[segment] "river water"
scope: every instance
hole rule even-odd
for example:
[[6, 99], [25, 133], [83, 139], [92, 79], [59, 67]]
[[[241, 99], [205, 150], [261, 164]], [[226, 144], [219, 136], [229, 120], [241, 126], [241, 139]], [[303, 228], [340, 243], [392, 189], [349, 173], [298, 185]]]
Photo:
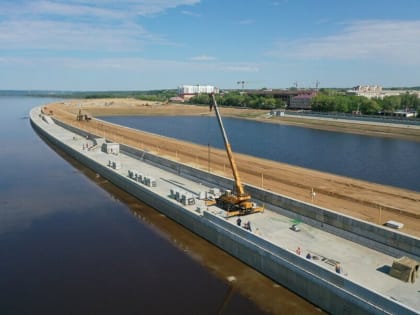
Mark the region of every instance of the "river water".
[[[1, 96], [0, 132], [2, 136], [0, 142], [0, 314], [262, 314], [266, 313], [291, 314], [319, 314], [319, 309], [243, 264], [124, 192], [46, 143], [32, 129], [27, 116], [32, 107], [54, 101], [47, 98], [15, 97]], [[236, 280], [230, 283], [227, 278]]]
[[[420, 191], [420, 142], [409, 141], [319, 130], [276, 124], [270, 124], [248, 120], [244, 120], [232, 118], [223, 118], [224, 123], [233, 151], [335, 174], [416, 191]], [[205, 145], [224, 148], [219, 128], [215, 117], [197, 117], [102, 117], [104, 120], [134, 128]]]

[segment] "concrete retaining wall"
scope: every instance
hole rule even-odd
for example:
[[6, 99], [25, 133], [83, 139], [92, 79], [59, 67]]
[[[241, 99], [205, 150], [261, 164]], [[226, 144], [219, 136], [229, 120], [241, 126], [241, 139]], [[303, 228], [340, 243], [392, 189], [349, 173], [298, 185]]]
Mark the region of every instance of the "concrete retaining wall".
[[[323, 229], [336, 235], [389, 254], [395, 257], [406, 256], [419, 260], [420, 256], [420, 239], [391, 230], [387, 228], [372, 224], [326, 209], [296, 200], [292, 198], [270, 192], [250, 185], [246, 185], [246, 190], [256, 199], [265, 204], [270, 204], [270, 208], [286, 216], [298, 219], [312, 226]], [[142, 154], [144, 152], [122, 144], [120, 149], [134, 157], [141, 157], [150, 163], [180, 175], [194, 180], [208, 183], [217, 187], [232, 189], [233, 185], [233, 180], [213, 174], [148, 153]]]
[[[263, 200], [271, 205], [276, 206], [276, 211], [289, 217], [300, 220], [305, 223], [349, 240], [380, 251], [395, 257], [408, 256], [418, 261], [420, 257], [420, 239], [400, 232], [394, 231], [388, 228], [366, 222], [326, 209], [306, 203], [295, 200], [287, 197], [266, 192]], [[254, 190], [250, 188], [248, 190], [252, 195]]]
[[[69, 147], [47, 132], [32, 121], [34, 128], [49, 140], [70, 155], [119, 187], [160, 211], [169, 217], [211, 242], [310, 301], [331, 313], [342, 314], [381, 314], [385, 313], [406, 314], [416, 314], [416, 312], [373, 291], [367, 289], [306, 259], [276, 245], [206, 211], [202, 215], [186, 210], [176, 202], [158, 195], [143, 185], [139, 185], [127, 177], [121, 175], [109, 167], [98, 163], [81, 152]], [[217, 186], [227, 187], [231, 184], [228, 179], [220, 177], [149, 154], [145, 154], [143, 158], [148, 161], [183, 175], [194, 178], [201, 177]], [[138, 157], [144, 155], [139, 151], [122, 145], [122, 150]], [[328, 216], [324, 219], [321, 215], [320, 222], [335, 223], [333, 217]], [[270, 196], [275, 202], [285, 202], [280, 199], [274, 199]], [[310, 208], [303, 207], [303, 214]]]
[[[246, 185], [245, 188], [254, 198], [265, 204], [270, 204], [270, 207], [275, 211], [286, 216], [297, 219], [305, 223], [332, 233], [336, 235], [363, 245], [380, 251], [395, 257], [407, 256], [420, 261], [420, 239], [405, 234], [388, 228], [368, 223], [312, 204], [305, 203], [289, 197], [271, 192], [251, 185]], [[234, 184], [231, 179], [220, 176], [186, 165], [137, 149], [121, 144], [120, 148], [125, 153], [137, 158], [141, 158], [150, 163], [190, 179], [207, 183], [216, 187], [222, 187], [226, 189], [232, 189]], [[76, 128], [56, 121], [56, 123], [84, 137], [93, 135]]]
[[318, 300], [316, 304], [326, 309], [330, 312], [343, 314], [356, 313], [362, 310], [370, 313], [387, 312], [399, 314], [404, 308], [388, 298], [355, 283], [343, 276], [332, 272], [292, 252], [282, 248], [225, 220], [205, 211], [204, 217], [218, 225], [218, 233], [222, 235], [229, 235], [229, 237], [221, 239], [216, 244], [258, 270], [264, 270], [265, 274], [306, 298]]

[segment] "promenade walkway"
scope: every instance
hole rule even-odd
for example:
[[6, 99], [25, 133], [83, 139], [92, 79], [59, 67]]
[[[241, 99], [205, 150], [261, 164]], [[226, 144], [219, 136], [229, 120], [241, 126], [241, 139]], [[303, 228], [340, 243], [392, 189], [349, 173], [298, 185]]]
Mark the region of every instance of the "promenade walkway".
[[[291, 227], [294, 221], [290, 218], [279, 214], [270, 209], [270, 205], [265, 204], [266, 208], [264, 212], [241, 217], [243, 223], [250, 221], [252, 230], [250, 232], [298, 255], [305, 259], [307, 254], [311, 253], [311, 262], [319, 265], [335, 274], [335, 263], [341, 263], [341, 275], [354, 282], [380, 294], [405, 305], [415, 310], [420, 314], [420, 278], [414, 283], [405, 283], [390, 276], [388, 272], [395, 258], [375, 250], [350, 241], [303, 223], [298, 224], [300, 231], [293, 231]], [[91, 139], [87, 139], [71, 132], [55, 124], [49, 124], [38, 117], [33, 117], [38, 123], [49, 125], [45, 127], [60, 140], [76, 150], [104, 165], [108, 165], [110, 160], [116, 160], [121, 163], [121, 167], [114, 170], [122, 176], [128, 176], [128, 170], [136, 170], [146, 175], [153, 176], [157, 182], [157, 186], [149, 188], [175, 203], [179, 202], [170, 197], [170, 190], [175, 188], [184, 190], [194, 196], [196, 204], [184, 207], [188, 211], [200, 215], [198, 209], [206, 210], [223, 217], [225, 212], [215, 206], [207, 207], [203, 200], [198, 199], [201, 191], [210, 191], [212, 187], [206, 183], [189, 180], [145, 162], [141, 157], [134, 157], [121, 153], [117, 155], [105, 153], [98, 147], [94, 150], [95, 142]], [[225, 219], [235, 225], [237, 218]], [[296, 251], [300, 247], [300, 254]]]

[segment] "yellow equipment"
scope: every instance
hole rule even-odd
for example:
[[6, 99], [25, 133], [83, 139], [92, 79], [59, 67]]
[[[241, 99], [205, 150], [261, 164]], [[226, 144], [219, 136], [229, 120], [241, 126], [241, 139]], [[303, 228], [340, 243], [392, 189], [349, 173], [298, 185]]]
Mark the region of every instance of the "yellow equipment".
[[92, 119], [91, 115], [87, 113], [83, 114], [81, 109], [79, 109], [79, 111], [76, 117], [77, 120], [80, 121], [90, 121]]
[[214, 94], [211, 94], [213, 103], [210, 106], [210, 110], [214, 107], [216, 115], [219, 125], [224, 141], [226, 150], [231, 167], [234, 179], [234, 187], [233, 192], [226, 190], [220, 197], [216, 198], [216, 205], [221, 208], [227, 211], [228, 217], [232, 216], [249, 214], [257, 212], [262, 212], [265, 208], [256, 206], [256, 204], [251, 201], [251, 196], [247, 193], [244, 190], [233, 155], [232, 150], [225, 131], [216, 100]]

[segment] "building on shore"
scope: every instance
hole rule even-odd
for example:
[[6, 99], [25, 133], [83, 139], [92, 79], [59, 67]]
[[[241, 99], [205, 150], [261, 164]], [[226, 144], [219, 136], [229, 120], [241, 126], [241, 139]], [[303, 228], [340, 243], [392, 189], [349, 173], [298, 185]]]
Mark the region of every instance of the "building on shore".
[[183, 100], [185, 99], [179, 96], [173, 96], [175, 97], [171, 97], [169, 100], [170, 102], [175, 103], [184, 103], [185, 100]]
[[272, 96], [273, 98], [282, 100], [286, 104], [288, 109], [311, 109], [311, 101], [313, 97], [317, 95], [317, 90], [301, 89], [264, 89], [262, 90], [247, 90], [243, 92], [249, 95], [264, 96]]
[[358, 85], [347, 91], [350, 94], [354, 94], [358, 96], [363, 96], [369, 98], [377, 98], [381, 97], [383, 89], [382, 86], [376, 85]]
[[388, 116], [400, 117], [405, 118], [413, 118], [417, 117], [417, 113], [415, 110], [411, 110], [405, 109], [407, 110], [386, 111], [383, 111], [379, 112], [379, 115]]
[[377, 85], [359, 85], [347, 91], [348, 94], [351, 94], [359, 96], [363, 96], [369, 98], [381, 98], [381, 99], [388, 96], [397, 96], [399, 95], [408, 93], [409, 94], [415, 94], [419, 97], [420, 97], [420, 93], [419, 91], [409, 90], [401, 90], [392, 89], [387, 90], [382, 88], [384, 87]]
[[288, 109], [294, 109], [309, 110], [311, 109], [311, 105], [312, 99], [316, 94], [315, 92], [311, 92], [309, 93], [300, 94], [296, 96], [295, 96], [290, 99], [290, 104], [288, 105]]
[[197, 84], [199, 85], [182, 85], [178, 87], [178, 93], [179, 97], [185, 100], [187, 100], [191, 98], [196, 95], [204, 93], [204, 94], [219, 93], [219, 89], [217, 87], [210, 85], [201, 85]]

